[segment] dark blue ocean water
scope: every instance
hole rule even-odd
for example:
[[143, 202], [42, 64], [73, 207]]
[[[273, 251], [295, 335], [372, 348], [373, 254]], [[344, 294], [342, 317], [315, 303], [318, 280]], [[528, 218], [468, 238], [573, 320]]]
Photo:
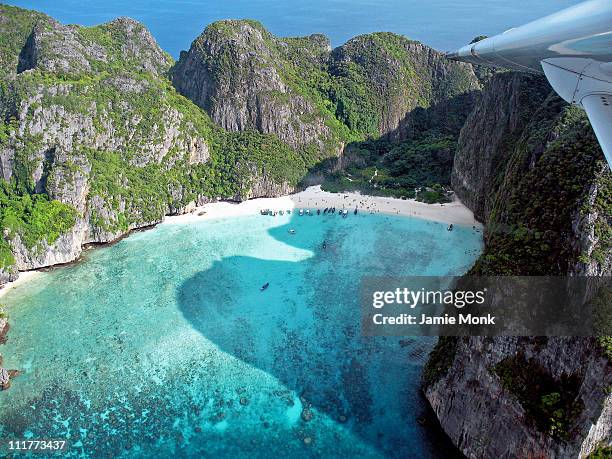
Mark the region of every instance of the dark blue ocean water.
[[353, 36], [374, 31], [388, 31], [400, 33], [444, 51], [451, 50], [467, 43], [475, 36], [495, 34], [579, 2], [575, 0], [326, 0], [297, 1], [293, 0], [99, 0], [92, 1], [74, 0], [8, 0], [9, 4], [42, 11], [65, 23], [92, 25], [108, 21], [118, 16], [128, 16], [143, 22], [152, 32], [162, 47], [176, 57], [182, 49], [187, 49], [193, 39], [199, 35], [206, 25], [216, 20], [234, 18], [251, 18], [259, 20], [273, 33], [282, 36], [298, 36], [317, 32], [326, 34], [336, 47]]

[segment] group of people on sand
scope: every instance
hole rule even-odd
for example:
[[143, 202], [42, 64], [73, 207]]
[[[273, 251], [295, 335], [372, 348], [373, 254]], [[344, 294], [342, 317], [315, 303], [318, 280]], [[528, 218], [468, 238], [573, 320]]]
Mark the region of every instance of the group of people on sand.
[[[380, 211], [377, 207], [375, 202], [369, 202], [368, 198], [359, 199], [354, 197], [351, 202], [346, 204], [346, 207], [343, 203], [343, 208], [348, 207], [365, 210], [372, 214], [375, 213], [380, 213]], [[318, 200], [313, 203], [316, 208], [325, 206], [331, 209], [335, 209], [336, 200], [331, 200], [335, 202], [330, 202], [326, 199], [321, 199], [320, 205]], [[349, 195], [344, 195], [342, 200], [346, 201]], [[298, 203], [301, 203], [301, 198], [298, 198]], [[399, 213], [399, 210], [396, 212]]]
[[[381, 213], [381, 209], [379, 209], [377, 199], [381, 199], [373, 196], [352, 196], [352, 200], [350, 200], [351, 196], [345, 194], [342, 198], [344, 202], [348, 201], [346, 207], [357, 207], [369, 212], [371, 214]], [[387, 201], [386, 204], [388, 208], [382, 210], [388, 213], [394, 212], [399, 215], [401, 212], [398, 207], [391, 207], [391, 201]], [[330, 200], [333, 202], [328, 202], [328, 200], [322, 197], [321, 202], [321, 206], [332, 205], [332, 206], [338, 201], [334, 200]], [[314, 207], [319, 207], [319, 202], [317, 199], [314, 203]], [[420, 214], [416, 211], [412, 211], [411, 214], [415, 216]], [[301, 198], [298, 198], [298, 203], [301, 203]]]
[[[424, 217], [429, 219], [427, 215], [431, 215], [431, 205], [424, 211], [420, 210], [421, 203], [417, 203], [411, 204], [412, 199], [408, 201], [378, 196], [370, 196], [355, 194], [343, 194], [339, 200], [340, 195], [337, 195], [330, 199], [324, 193], [323, 195], [303, 197], [297, 196], [297, 204], [309, 207], [341, 206], [343, 209], [358, 208], [362, 211], [371, 214], [390, 214], [403, 215], [415, 217]], [[453, 209], [447, 211], [443, 209], [441, 215], [452, 215]], [[439, 207], [445, 208], [444, 204], [440, 202]], [[431, 218], [433, 221], [437, 218]]]

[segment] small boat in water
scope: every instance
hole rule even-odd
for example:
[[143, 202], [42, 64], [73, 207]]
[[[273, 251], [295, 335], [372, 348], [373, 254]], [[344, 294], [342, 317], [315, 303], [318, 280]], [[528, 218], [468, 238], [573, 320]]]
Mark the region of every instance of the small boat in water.
[[453, 229], [453, 224], [450, 224], [447, 229], [447, 231], [452, 231]]
[[284, 215], [284, 211], [283, 210], [279, 210], [279, 215]]
[[289, 229], [288, 232], [290, 234], [296, 234], [296, 231], [293, 229]]
[[321, 211], [320, 209], [317, 209], [317, 215], [320, 215]]
[[358, 211], [357, 207], [356, 209], [355, 207], [354, 214], [355, 215], [357, 215]]
[[260, 286], [260, 291], [263, 291], [267, 289], [270, 285], [270, 283], [269, 282], [265, 283], [261, 288]]
[[299, 209], [299, 215], [302, 216], [304, 215], [304, 213], [303, 209]]
[[291, 214], [291, 210], [287, 210], [286, 212], [288, 215]]
[[326, 214], [328, 212], [328, 208], [325, 208], [323, 213]]

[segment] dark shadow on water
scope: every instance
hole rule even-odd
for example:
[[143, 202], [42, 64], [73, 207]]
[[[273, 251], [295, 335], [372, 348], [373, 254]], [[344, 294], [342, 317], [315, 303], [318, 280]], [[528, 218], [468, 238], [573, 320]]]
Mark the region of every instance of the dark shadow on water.
[[[270, 229], [269, 234], [278, 240], [297, 248], [314, 251], [314, 258], [297, 262], [259, 259], [248, 257], [230, 257], [214, 263], [211, 269], [200, 272], [183, 283], [178, 293], [178, 301], [183, 315], [200, 333], [223, 351], [274, 377], [287, 388], [295, 391], [303, 400], [304, 408], [311, 407], [347, 428], [362, 440], [389, 457], [450, 457], [456, 451], [431, 419], [420, 426], [416, 418], [427, 417], [427, 405], [419, 391], [421, 367], [433, 343], [431, 339], [417, 338], [402, 341], [397, 338], [369, 338], [361, 337], [357, 276], [351, 277], [337, 261], [342, 255], [342, 241], [333, 239], [337, 231], [321, 236], [329, 242], [327, 248], [323, 250], [321, 237], [288, 237], [288, 229], [300, 223], [294, 219], [341, 219], [337, 216], [300, 217], [293, 214], [291, 223]], [[258, 287], [269, 281], [271, 286], [263, 292]], [[307, 409], [301, 416], [308, 419], [309, 413]]]

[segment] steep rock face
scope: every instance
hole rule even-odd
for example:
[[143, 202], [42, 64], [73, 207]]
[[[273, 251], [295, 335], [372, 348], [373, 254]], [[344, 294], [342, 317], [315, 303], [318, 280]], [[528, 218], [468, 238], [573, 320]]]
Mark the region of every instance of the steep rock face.
[[[481, 89], [471, 65], [450, 61], [441, 53], [420, 43], [392, 33], [374, 33], [356, 37], [331, 52], [329, 71], [335, 83], [331, 87], [330, 96], [337, 106], [336, 114], [353, 129], [373, 137], [385, 136], [390, 140], [406, 139], [411, 132], [413, 111], [418, 108], [428, 108], [442, 105], [457, 96]], [[439, 113], [446, 111], [443, 107], [439, 107]]]
[[[295, 66], [286, 55], [287, 42], [274, 37], [259, 24], [254, 21], [239, 21], [223, 21], [212, 24], [193, 43], [190, 50], [182, 55], [173, 72], [173, 81], [178, 90], [208, 112], [215, 123], [230, 131], [241, 131], [253, 128], [264, 133], [274, 133], [282, 140], [295, 148], [312, 148], [318, 151], [318, 156], [323, 157], [340, 153], [341, 143], [326, 121], [331, 118], [303, 94], [292, 79], [291, 73], [295, 71]], [[316, 36], [304, 44], [316, 50], [326, 51], [330, 45]]]
[[45, 21], [49, 19], [44, 14], [29, 10], [24, 10], [19, 8], [6, 5], [0, 5], [0, 29], [2, 36], [8, 39], [0, 41], [0, 77], [4, 77], [16, 74], [18, 70], [20, 60], [22, 60], [23, 50], [36, 24], [40, 21]]
[[82, 245], [87, 239], [87, 225], [85, 221], [79, 220], [67, 233], [63, 234], [55, 241], [50, 245], [46, 240], [34, 247], [26, 247], [18, 234], [10, 241], [11, 248], [15, 259], [15, 265], [17, 269], [22, 271], [29, 270], [71, 262], [79, 257], [82, 251]]
[[[453, 365], [445, 376], [426, 389], [426, 396], [441, 422], [442, 427], [463, 453], [469, 458], [510, 457], [540, 457], [559, 458], [584, 457], [598, 445], [610, 441], [612, 430], [610, 422], [609, 405], [612, 399], [607, 395], [607, 389], [612, 381], [612, 375], [609, 360], [598, 347], [594, 339], [551, 339], [506, 337], [496, 339], [476, 337], [457, 340]], [[562, 381], [573, 375], [580, 375], [580, 381], [575, 389], [580, 413], [573, 419], [568, 432], [559, 432], [562, 440], [549, 432], [542, 432], [537, 427], [535, 416], [526, 409], [499, 376], [496, 370], [502, 361], [520, 356], [520, 363], [534, 369], [540, 368], [548, 374], [560, 385]], [[530, 377], [538, 377], [534, 371]]]
[[480, 95], [474, 109], [468, 117], [459, 137], [451, 181], [454, 190], [461, 199], [475, 214], [481, 221], [486, 222], [492, 206], [497, 185], [496, 179], [501, 168], [505, 167], [504, 161], [507, 161], [514, 142], [521, 135], [534, 111], [541, 105], [551, 89], [544, 77], [532, 75], [522, 75], [515, 72], [498, 73]]
[[575, 253], [581, 254], [577, 261], [571, 268], [570, 272], [575, 275], [586, 276], [603, 276], [612, 274], [612, 257], [609, 253], [612, 249], [612, 177], [606, 164], [602, 164], [596, 174], [596, 178], [588, 189], [587, 196], [581, 208], [575, 211], [572, 216], [572, 247]]
[[[540, 78], [511, 72], [493, 76], [461, 133], [461, 150], [456, 158], [453, 176], [458, 194], [486, 222], [485, 251], [471, 271], [474, 275], [565, 275], [569, 274], [610, 275], [612, 259], [612, 177], [584, 112], [561, 101]], [[425, 393], [446, 431], [467, 457], [585, 457], [597, 447], [612, 442], [611, 398], [608, 389], [612, 383], [609, 346], [597, 339], [531, 338], [472, 338], [443, 338], [433, 352], [425, 372]], [[531, 380], [540, 384], [524, 390]]]
[[244, 201], [250, 199], [264, 197], [277, 197], [286, 195], [292, 193], [295, 189], [288, 183], [279, 183], [267, 174], [265, 172], [261, 173], [253, 166], [249, 166], [249, 172], [245, 181], [240, 184], [240, 189], [234, 197], [234, 200], [239, 201]]
[[[45, 194], [76, 209], [80, 215], [76, 225], [56, 241], [43, 241], [35, 247], [25, 245], [18, 234], [10, 242], [17, 266], [21, 271], [71, 261], [79, 256], [81, 244], [88, 242], [106, 242], [120, 236], [130, 229], [161, 221], [169, 205], [159, 204], [152, 217], [139, 211], [140, 205], [117, 189], [115, 194], [110, 183], [92, 188], [92, 182], [104, 173], [105, 165], [100, 163], [99, 154], [109, 156], [131, 168], [157, 167], [162, 172], [188, 165], [205, 163], [209, 156], [207, 132], [194, 126], [194, 121], [173, 104], [173, 96], [165, 93], [163, 81], [157, 75], [170, 67], [170, 59], [158, 48], [145, 28], [131, 20], [120, 19], [99, 27], [95, 32], [75, 26], [64, 26], [51, 19], [45, 22], [38, 22], [24, 47], [21, 63], [27, 63], [15, 77], [9, 80], [9, 89], [2, 97], [0, 107], [10, 122], [10, 130], [3, 144], [2, 169], [5, 180], [17, 182], [21, 188]], [[121, 46], [106, 48], [94, 42], [92, 37], [111, 32]], [[111, 64], [120, 58], [124, 68], [110, 76], [103, 76], [94, 69]], [[120, 175], [107, 178], [127, 192], [130, 180]], [[156, 100], [157, 106], [149, 104], [149, 100]], [[129, 62], [137, 62], [133, 68]]]
[[12, 266], [5, 268], [1, 269], [0, 272], [0, 286], [13, 281], [17, 280], [19, 276], [19, 272], [15, 265], [13, 264]]
[[[20, 52], [17, 73], [37, 68], [46, 71], [60, 73], [72, 73], [92, 71], [96, 66], [107, 64], [120, 57], [124, 63], [134, 64], [135, 69], [157, 74], [167, 70], [171, 63], [171, 58], [161, 50], [147, 29], [141, 24], [129, 18], [118, 18], [106, 24], [96, 27], [97, 31], [92, 35], [93, 30], [73, 25], [63, 25], [51, 18], [45, 17], [36, 22], [24, 46]], [[119, 41], [120, 46], [116, 49], [110, 49], [95, 41], [104, 36]]]
[[437, 106], [440, 119], [447, 110], [445, 103], [455, 97], [475, 91], [480, 86], [471, 66], [446, 60], [442, 54], [422, 44], [391, 33], [377, 33], [359, 36], [332, 51], [326, 38], [320, 35], [298, 38], [276, 38], [254, 21], [222, 21], [209, 26], [182, 56], [173, 71], [173, 81], [178, 90], [208, 112], [214, 121], [229, 130], [238, 131], [252, 129], [274, 134], [302, 152], [308, 166], [326, 157], [338, 155], [347, 141], [382, 136], [395, 140], [406, 138], [415, 126], [411, 114], [416, 110]]

